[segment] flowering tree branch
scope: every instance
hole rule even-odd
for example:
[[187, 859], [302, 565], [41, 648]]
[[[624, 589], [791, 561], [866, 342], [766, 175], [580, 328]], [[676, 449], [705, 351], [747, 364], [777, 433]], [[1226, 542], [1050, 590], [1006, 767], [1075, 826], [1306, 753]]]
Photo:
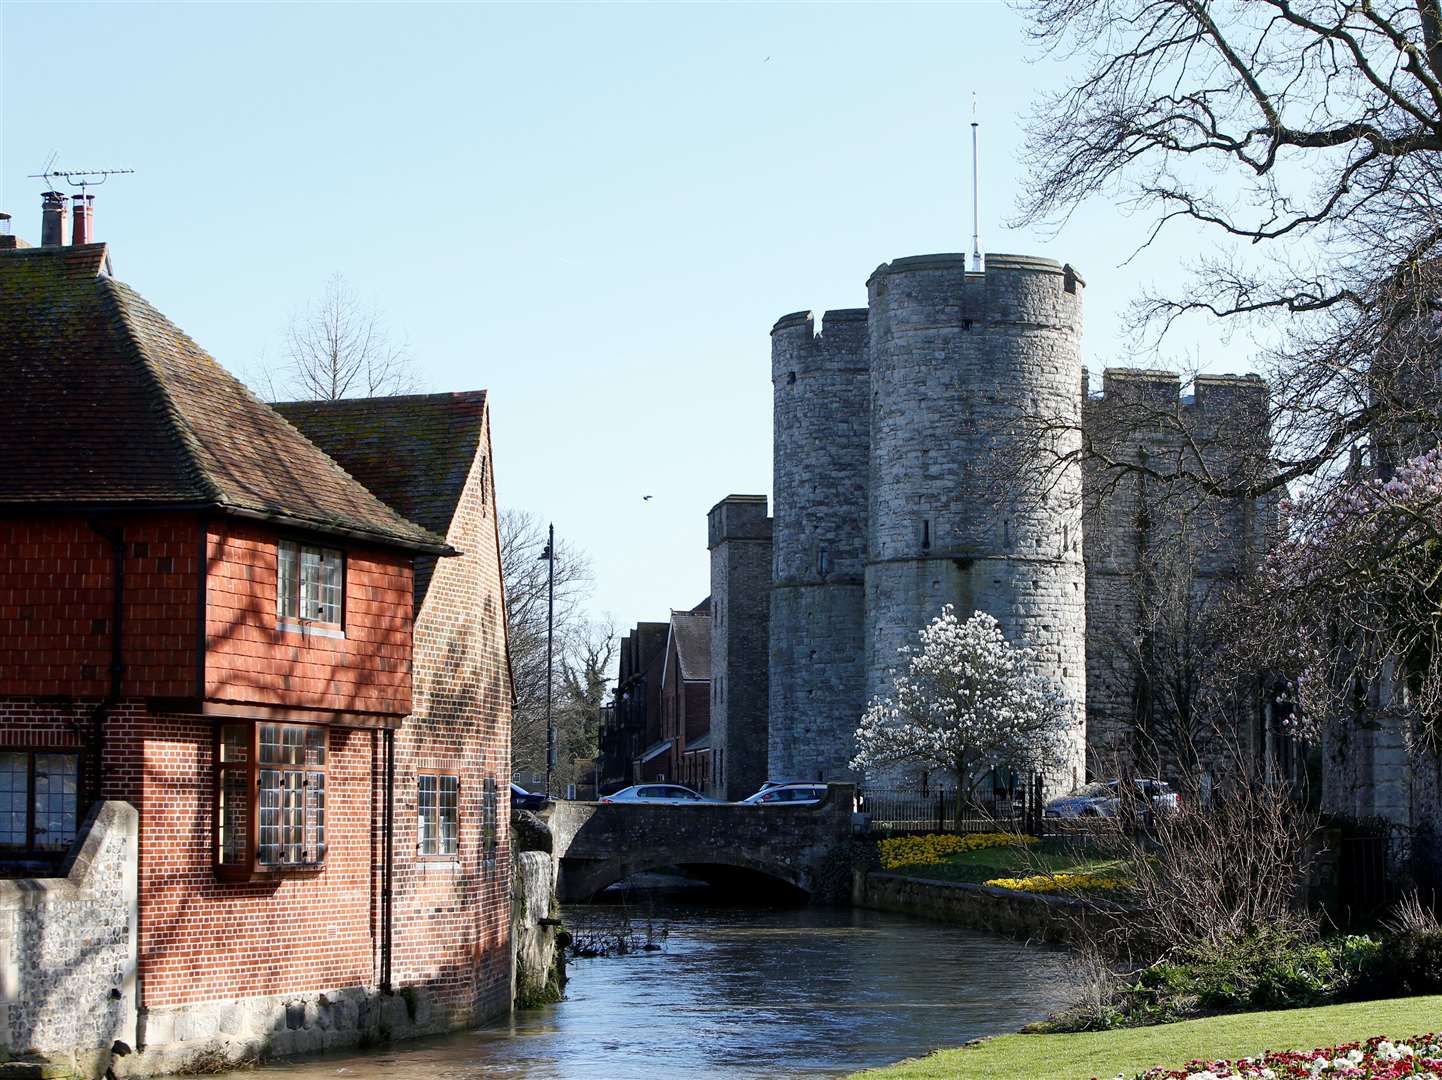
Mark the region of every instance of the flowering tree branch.
[[874, 701], [863, 716], [856, 733], [857, 753], [850, 766], [864, 773], [907, 762], [951, 771], [956, 775], [960, 792], [969, 792], [985, 771], [998, 765], [1043, 772], [1063, 765], [1067, 700], [1058, 685], [1036, 672], [1034, 651], [1008, 643], [995, 617], [979, 610], [963, 623], [948, 604], [937, 618], [919, 632], [919, 647], [902, 651], [910, 657], [906, 670], [895, 677], [892, 696]]

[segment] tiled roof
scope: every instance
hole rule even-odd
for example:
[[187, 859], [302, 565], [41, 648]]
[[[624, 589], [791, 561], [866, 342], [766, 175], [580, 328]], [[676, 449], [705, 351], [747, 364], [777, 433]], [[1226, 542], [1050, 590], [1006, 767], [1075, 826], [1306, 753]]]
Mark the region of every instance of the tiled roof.
[[673, 611], [671, 617], [672, 635], [675, 642], [682, 679], [688, 681], [704, 681], [711, 679], [711, 640], [712, 620], [709, 614], [698, 614]]
[[0, 505], [213, 507], [236, 514], [423, 551], [448, 553], [442, 538], [401, 516], [345, 472], [134, 291], [108, 275], [106, 246], [96, 245], [0, 250], [0, 462]]
[[[272, 407], [358, 480], [400, 514], [443, 537], [447, 535], [467, 481], [484, 441], [486, 391], [387, 397], [277, 403]], [[416, 564], [416, 601], [424, 599], [433, 566], [428, 559]]]

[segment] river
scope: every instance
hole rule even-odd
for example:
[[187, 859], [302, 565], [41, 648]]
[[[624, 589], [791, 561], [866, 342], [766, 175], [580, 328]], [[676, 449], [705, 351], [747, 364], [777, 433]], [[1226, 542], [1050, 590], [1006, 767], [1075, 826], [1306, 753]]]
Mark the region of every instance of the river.
[[[478, 1030], [374, 1051], [279, 1063], [231, 1075], [237, 1080], [261, 1076], [299, 1080], [464, 1080], [511, 1077], [527, 1080], [832, 1077], [987, 1035], [1011, 1031], [1067, 1003], [1067, 955], [985, 934], [892, 914], [811, 907], [775, 910], [687, 905], [652, 909], [668, 933], [662, 950], [572, 961], [566, 999], [556, 1005], [515, 1014], [511, 1021]], [[572, 908], [562, 914], [574, 924], [594, 917], [592, 908]]]

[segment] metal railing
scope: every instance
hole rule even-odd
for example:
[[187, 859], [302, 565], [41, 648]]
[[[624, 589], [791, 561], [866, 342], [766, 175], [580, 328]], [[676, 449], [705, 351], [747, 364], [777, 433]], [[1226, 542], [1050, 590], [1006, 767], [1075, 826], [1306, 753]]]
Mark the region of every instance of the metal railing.
[[974, 792], [959, 799], [955, 788], [932, 787], [926, 790], [865, 787], [859, 792], [859, 811], [867, 816], [870, 831], [895, 835], [911, 833], [947, 832], [987, 832], [1000, 831], [1040, 835], [1042, 826], [1041, 782], [1039, 776], [1014, 790]]

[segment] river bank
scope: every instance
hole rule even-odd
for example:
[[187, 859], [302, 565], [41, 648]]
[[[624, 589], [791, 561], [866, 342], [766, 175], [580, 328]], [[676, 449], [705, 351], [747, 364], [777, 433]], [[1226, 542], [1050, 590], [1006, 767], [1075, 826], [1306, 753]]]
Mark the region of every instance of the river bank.
[[1011, 1034], [854, 1074], [851, 1080], [1083, 1080], [1135, 1074], [1153, 1066], [1180, 1068], [1193, 1059], [1233, 1059], [1270, 1050], [1303, 1050], [1361, 1040], [1383, 1034], [1399, 1038], [1442, 1028], [1442, 995], [1289, 1010], [1238, 1014], [1146, 1027], [1110, 1031], [1045, 1035]]

